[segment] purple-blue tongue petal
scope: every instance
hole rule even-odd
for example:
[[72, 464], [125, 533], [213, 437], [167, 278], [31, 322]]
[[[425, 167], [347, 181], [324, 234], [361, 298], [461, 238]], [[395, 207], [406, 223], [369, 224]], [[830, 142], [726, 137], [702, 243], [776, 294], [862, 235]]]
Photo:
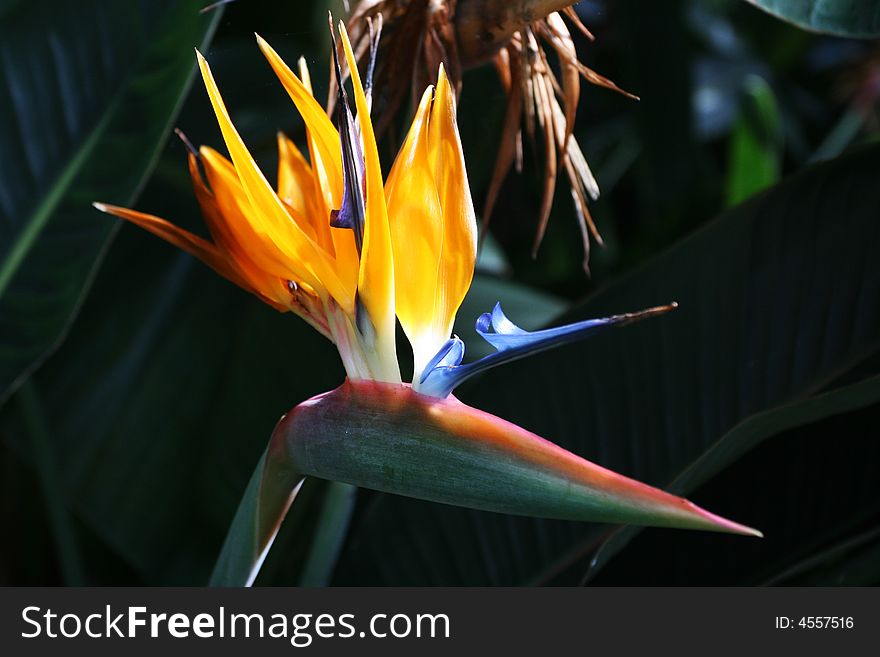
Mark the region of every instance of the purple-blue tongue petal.
[[464, 353], [463, 343], [459, 352], [450, 346], [451, 340], [444, 345], [425, 370], [420, 382], [419, 391], [437, 397], [446, 397], [465, 380], [478, 373], [501, 364], [522, 358], [532, 354], [586, 338], [610, 326], [623, 325], [667, 312], [678, 306], [674, 303], [630, 313], [583, 321], [559, 327], [530, 332], [521, 328], [508, 319], [502, 310], [498, 302], [491, 313], [485, 313], [477, 319], [475, 328], [478, 334], [495, 348], [495, 352], [472, 363], [460, 364]]
[[341, 207], [331, 212], [330, 225], [335, 228], [347, 228], [354, 231], [357, 249], [359, 254], [362, 250], [365, 222], [364, 161], [359, 135], [352, 117], [343, 83], [343, 79], [334, 37], [333, 59], [337, 85], [337, 125], [340, 141], [342, 159], [343, 191]]
[[420, 383], [424, 383], [432, 371], [440, 369], [447, 369], [458, 366], [462, 361], [465, 351], [465, 345], [457, 336], [453, 336], [453, 338], [449, 339], [426, 366], [421, 378]]

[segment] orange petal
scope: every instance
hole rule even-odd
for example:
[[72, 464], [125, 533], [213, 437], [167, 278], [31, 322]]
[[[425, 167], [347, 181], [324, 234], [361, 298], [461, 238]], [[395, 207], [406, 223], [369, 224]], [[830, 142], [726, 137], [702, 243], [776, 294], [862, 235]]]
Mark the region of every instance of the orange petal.
[[[330, 154], [334, 159], [328, 160], [323, 145], [327, 141], [322, 135], [319, 141], [317, 135], [328, 134], [325, 122], [321, 119], [318, 126], [319, 131], [312, 131], [306, 121], [306, 129], [310, 158], [314, 175], [315, 190], [319, 201], [323, 199], [323, 204], [319, 203], [319, 213], [330, 232], [339, 271], [344, 280], [357, 280], [360, 260], [355, 241], [354, 234], [351, 230], [331, 227], [329, 219], [332, 210], [340, 208], [343, 188], [341, 166], [341, 156], [338, 131], [330, 122], [335, 145]], [[300, 77], [303, 87], [310, 97], [313, 94], [308, 67], [304, 58], [299, 58]]]
[[217, 151], [208, 147], [201, 147], [200, 152], [201, 159], [216, 202], [224, 218], [224, 222], [234, 239], [260, 268], [280, 278], [303, 283], [310, 274], [299, 262], [293, 262], [266, 232], [258, 214], [254, 212], [233, 164]]
[[316, 217], [309, 220], [315, 223], [322, 222], [329, 232], [334, 247], [329, 251], [335, 254], [339, 276], [344, 281], [357, 281], [359, 260], [352, 232], [345, 229], [334, 229], [329, 226], [331, 210], [339, 208], [342, 194], [342, 171], [338, 132], [321, 106], [313, 97], [308, 69], [304, 59], [300, 59], [300, 77], [297, 77], [266, 41], [257, 35], [258, 45], [300, 113], [305, 123], [316, 199]]
[[207, 63], [201, 54], [197, 53], [203, 79], [234, 165], [251, 205], [251, 211], [246, 216], [258, 226], [260, 232], [270, 238], [287, 257], [293, 270], [297, 262], [305, 271], [304, 282], [320, 293], [324, 290], [333, 297], [341, 307], [353, 309], [354, 291], [350, 285], [340, 280], [336, 273], [332, 257], [312, 240], [290, 215], [256, 164], [233, 125], [215, 83]]
[[316, 203], [314, 177], [313, 171], [294, 143], [279, 131], [277, 138], [279, 156], [278, 169], [278, 194], [282, 201], [305, 219], [309, 234], [320, 245], [332, 255], [334, 249], [330, 235], [329, 224], [323, 211], [323, 203]]
[[329, 211], [339, 206], [342, 192], [342, 167], [338, 133], [332, 122], [321, 106], [312, 95], [310, 85], [306, 85], [308, 72], [302, 61], [301, 72], [306, 78], [304, 82], [300, 80], [267, 42], [257, 35], [258, 45], [297, 108], [305, 123], [308, 132], [310, 155], [313, 171], [320, 183], [320, 189], [325, 201], [327, 214], [324, 219], [329, 223]]
[[188, 166], [196, 197], [216, 248], [239, 274], [262, 299], [277, 309], [290, 310], [290, 293], [285, 280], [262, 269], [250, 256], [248, 252], [238, 241], [214, 196], [205, 183], [199, 171], [196, 156], [189, 153]]
[[[93, 203], [96, 209], [128, 221], [146, 230], [204, 262], [222, 276], [249, 292], [263, 298], [262, 294], [251, 285], [212, 243], [181, 228], [159, 217], [116, 206], [99, 203]], [[274, 302], [269, 303], [280, 310], [286, 310], [288, 308], [280, 307]]]

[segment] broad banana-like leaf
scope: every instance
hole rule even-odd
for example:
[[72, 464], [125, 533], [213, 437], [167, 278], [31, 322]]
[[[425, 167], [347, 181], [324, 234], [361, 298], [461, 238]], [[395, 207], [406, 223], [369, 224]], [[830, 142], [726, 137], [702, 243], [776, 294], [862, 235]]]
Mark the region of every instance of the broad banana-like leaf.
[[785, 21], [807, 30], [847, 37], [873, 38], [880, 34], [880, 2], [876, 0], [746, 0], [751, 4]]
[[348, 380], [341, 387], [300, 404], [280, 421], [234, 520], [211, 581], [216, 585], [251, 585], [303, 477], [312, 476], [421, 499], [496, 512], [552, 518], [695, 529], [761, 536], [760, 532], [715, 515], [686, 500], [598, 466], [522, 428], [464, 404], [453, 397], [441, 399], [416, 393], [407, 385]]

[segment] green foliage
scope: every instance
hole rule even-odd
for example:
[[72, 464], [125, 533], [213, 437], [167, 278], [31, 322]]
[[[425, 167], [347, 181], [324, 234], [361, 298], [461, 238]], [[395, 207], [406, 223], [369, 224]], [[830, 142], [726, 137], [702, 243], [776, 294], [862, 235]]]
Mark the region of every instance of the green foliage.
[[357, 487], [339, 482], [328, 482], [327, 491], [321, 506], [317, 529], [313, 538], [308, 558], [303, 567], [303, 575], [298, 583], [302, 586], [326, 586], [330, 581], [347, 533], [357, 494]]
[[[169, 247], [127, 226], [121, 233], [63, 350], [34, 378], [50, 414], [51, 439], [61, 466], [66, 498], [102, 539], [121, 552], [146, 581], [183, 581], [194, 584], [205, 581], [247, 479], [277, 419], [296, 402], [337, 384], [343, 374], [333, 347], [303, 323], [269, 309]], [[12, 427], [17, 442], [26, 440], [26, 434]]]
[[746, 0], [752, 4], [776, 16], [805, 29], [843, 36], [871, 38], [880, 35], [880, 3], [876, 0]]
[[754, 76], [745, 79], [739, 118], [732, 131], [726, 187], [726, 206], [733, 206], [747, 199], [757, 192], [769, 186], [778, 180], [781, 168], [782, 140], [782, 126], [773, 92], [764, 80]]
[[134, 3], [93, 1], [87, 3], [29, 2], [4, 6], [0, 32], [0, 56], [4, 63], [0, 87], [0, 337], [0, 402], [37, 366], [62, 337], [93, 276], [114, 224], [96, 220], [91, 201], [130, 203], [148, 174], [193, 76], [192, 47], [206, 41], [218, 18], [198, 15], [199, 1], [168, 0]]
[[[843, 552], [842, 547], [858, 545], [875, 527], [880, 505], [876, 466], [880, 453], [874, 428], [880, 415], [878, 377], [836, 388], [753, 417], [726, 435], [707, 455], [709, 459], [728, 458], [729, 465], [699, 487], [701, 502], [722, 508], [732, 505], [773, 531], [762, 541], [740, 546], [718, 541], [682, 541], [679, 536], [622, 531], [595, 556], [600, 567], [586, 573], [591, 583], [628, 583], [665, 584], [686, 581], [725, 585], [798, 584], [794, 574], [811, 561], [816, 569], [814, 583], [829, 585], [844, 583], [829, 572], [824, 582], [819, 567], [831, 554]], [[836, 571], [849, 584], [876, 584], [876, 571], [860, 567], [840, 555]], [[678, 479], [686, 485], [688, 477], [704, 468], [700, 459]], [[663, 568], [659, 568], [651, 555], [663, 554]], [[711, 559], [699, 558], [700, 553], [711, 553]], [[743, 453], [741, 448], [759, 447]], [[739, 480], [751, 485], [737, 486]]]

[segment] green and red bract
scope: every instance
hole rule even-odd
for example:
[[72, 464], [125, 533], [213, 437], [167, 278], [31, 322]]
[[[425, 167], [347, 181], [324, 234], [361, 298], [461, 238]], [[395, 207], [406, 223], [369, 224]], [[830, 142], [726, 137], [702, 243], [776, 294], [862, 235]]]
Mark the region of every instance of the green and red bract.
[[755, 535], [757, 531], [712, 514], [686, 500], [596, 465], [514, 424], [464, 404], [452, 396], [442, 399], [414, 392], [410, 386], [366, 381], [346, 381], [341, 387], [300, 404], [281, 420], [273, 434], [271, 453], [284, 453], [292, 466], [302, 474], [416, 498], [503, 513], [563, 519], [686, 528]]
[[231, 528], [211, 581], [216, 585], [251, 585], [305, 476], [310, 476], [415, 498], [502, 513], [562, 519], [703, 530], [757, 536], [762, 533], [706, 511], [691, 502], [592, 463], [516, 425], [462, 403], [454, 397], [439, 398], [414, 391], [410, 385], [346, 380], [340, 387], [299, 404], [279, 421]]

